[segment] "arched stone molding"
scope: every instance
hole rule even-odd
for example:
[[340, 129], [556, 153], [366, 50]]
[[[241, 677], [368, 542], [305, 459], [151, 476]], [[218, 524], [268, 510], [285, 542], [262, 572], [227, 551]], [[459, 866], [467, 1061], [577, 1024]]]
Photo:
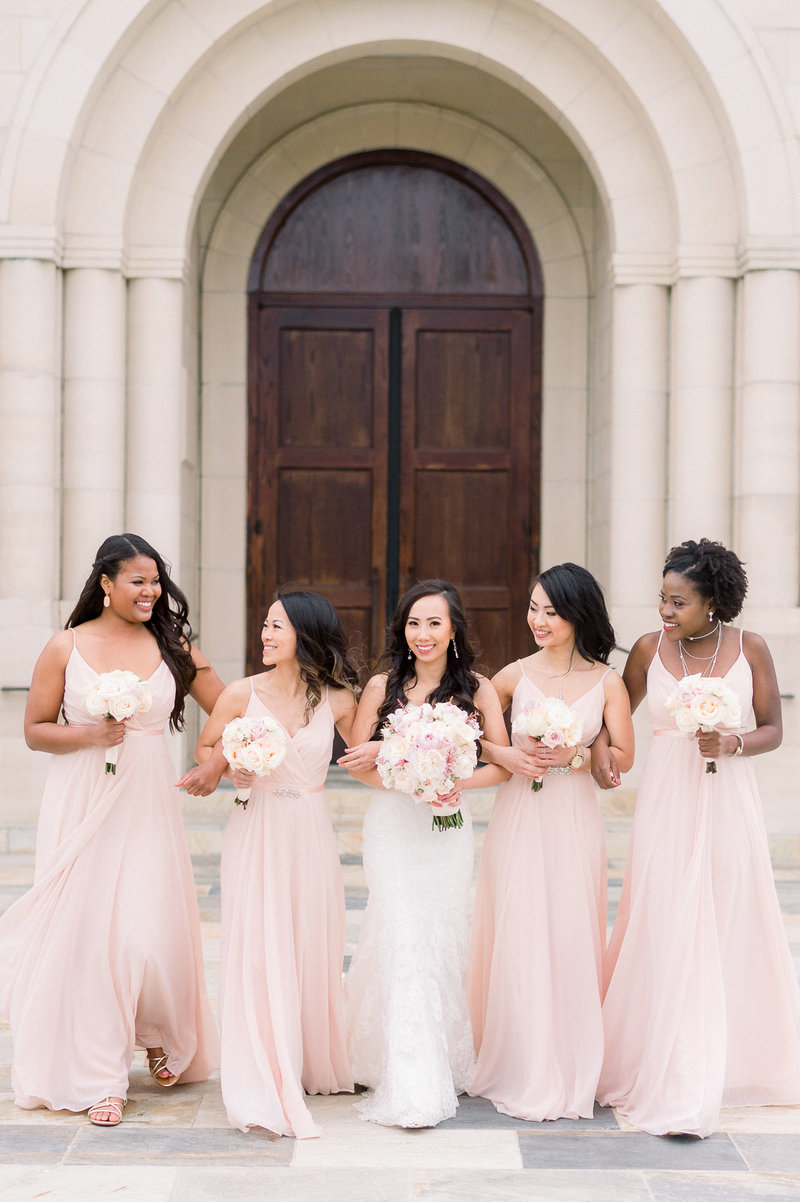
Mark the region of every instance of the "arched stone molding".
[[[11, 222], [34, 211], [40, 224], [57, 227], [62, 206], [70, 263], [103, 262], [122, 253], [126, 232], [136, 252], [166, 261], [183, 253], [192, 210], [211, 163], [247, 117], [291, 80], [293, 72], [306, 75], [330, 61], [350, 59], [368, 52], [437, 55], [472, 62], [506, 80], [559, 121], [594, 166], [598, 187], [608, 200], [618, 274], [639, 278], [647, 271], [668, 272], [678, 259], [696, 269], [730, 272], [737, 243], [766, 224], [752, 215], [770, 196], [787, 194], [787, 144], [758, 61], [717, 0], [698, 0], [683, 33], [658, 4], [595, 2], [564, 11], [563, 0], [537, 4], [484, 3], [466, 10], [457, 0], [400, 10], [374, 5], [356, 15], [343, 0], [320, 7], [308, 0], [291, 4], [210, 6], [189, 0], [160, 6], [130, 5], [127, 30], [98, 20], [98, 4], [87, 4], [52, 61], [48, 76], [57, 79], [69, 61], [84, 84], [83, 112], [66, 118], [48, 81], [27, 102], [27, 126], [13, 150], [20, 168], [45, 154], [53, 168], [37, 178], [37, 205], [32, 211], [26, 170], [17, 170], [8, 211]], [[747, 71], [750, 93], [762, 99], [759, 135], [777, 149], [754, 172], [743, 193], [750, 209], [743, 213], [730, 160], [732, 149], [749, 146], [747, 113], [733, 95], [723, 101], [713, 82], [735, 63]], [[724, 21], [727, 35], [721, 47], [702, 34]], [[153, 53], [154, 40], [167, 34], [176, 54]], [[77, 149], [74, 165], [68, 165], [67, 135]], [[125, 130], [123, 156], [113, 131]], [[631, 181], [630, 164], [641, 165], [640, 177]]]
[[[570, 204], [539, 164], [496, 131], [463, 114], [425, 105], [390, 104], [342, 108], [290, 133], [255, 160], [218, 209], [208, 240], [201, 277], [202, 549], [201, 606], [208, 635], [203, 643], [207, 653], [224, 667], [232, 646], [243, 645], [244, 629], [231, 626], [244, 617], [245, 532], [241, 518], [246, 492], [246, 289], [251, 256], [271, 212], [293, 186], [334, 157], [389, 146], [454, 155], [503, 191], [526, 223], [537, 246], [544, 278], [544, 364], [542, 434], [543, 457], [541, 546], [543, 561], [585, 558], [588, 458], [589, 335], [592, 245], [588, 245]], [[595, 223], [603, 224], [598, 202], [593, 204]], [[232, 662], [230, 672], [242, 671], [239, 661]], [[578, 194], [589, 208], [584, 187]]]

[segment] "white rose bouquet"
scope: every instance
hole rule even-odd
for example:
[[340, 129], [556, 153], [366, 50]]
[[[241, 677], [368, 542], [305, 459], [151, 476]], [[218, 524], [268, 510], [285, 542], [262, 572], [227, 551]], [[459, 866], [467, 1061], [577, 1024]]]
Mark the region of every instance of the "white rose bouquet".
[[[152, 705], [152, 698], [148, 684], [134, 673], [126, 670], [114, 670], [98, 675], [96, 680], [84, 690], [84, 702], [88, 713], [94, 717], [108, 718], [121, 722], [139, 712], [149, 711]], [[119, 748], [113, 745], [105, 750], [105, 773], [115, 774]]]
[[[665, 703], [668, 710], [672, 713], [678, 730], [692, 738], [699, 729], [706, 733], [718, 728], [737, 727], [741, 725], [741, 707], [738, 697], [721, 678], [709, 677], [694, 674], [686, 676], [679, 682]], [[706, 763], [706, 772], [716, 773], [716, 762], [710, 759]]]
[[[282, 763], [286, 755], [286, 738], [283, 730], [276, 720], [266, 715], [260, 718], [241, 716], [227, 723], [222, 734], [222, 751], [228, 763], [235, 768], [251, 772], [260, 777], [267, 776]], [[250, 795], [250, 788], [236, 790], [235, 803], [246, 809]]]
[[[575, 746], [579, 744], [583, 733], [583, 723], [581, 715], [571, 708], [563, 700], [553, 697], [544, 697], [532, 707], [517, 714], [512, 723], [512, 733], [526, 735], [551, 748], [562, 746]], [[543, 779], [539, 778], [532, 781], [532, 791], [540, 791], [543, 785]]]
[[[433, 806], [443, 797], [450, 793], [456, 780], [470, 778], [477, 763], [477, 742], [482, 733], [474, 716], [448, 701], [434, 704], [410, 705], [399, 709], [390, 715], [381, 733], [383, 742], [376, 761], [376, 766], [384, 786], [411, 795], [415, 801]], [[459, 799], [438, 809], [432, 819], [432, 829], [444, 830], [463, 826]]]

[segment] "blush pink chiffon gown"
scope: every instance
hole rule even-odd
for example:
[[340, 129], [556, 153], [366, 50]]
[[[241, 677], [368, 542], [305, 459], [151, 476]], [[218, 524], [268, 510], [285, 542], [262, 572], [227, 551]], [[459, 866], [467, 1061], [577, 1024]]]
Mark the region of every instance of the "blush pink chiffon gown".
[[[693, 740], [678, 733], [665, 703], [676, 684], [656, 651], [647, 673], [647, 701], [655, 733], [641, 780], [620, 907], [606, 961], [607, 990], [604, 1005], [606, 1049], [598, 1099], [614, 1106], [636, 1126], [654, 1135], [676, 1132], [707, 1136], [719, 1126], [721, 1106], [800, 1104], [800, 996], [775, 890], [764, 822], [751, 760], [739, 757], [720, 757], [715, 775], [708, 772]], [[724, 680], [738, 695], [745, 721], [752, 704], [752, 673], [742, 650]]]
[[[533, 792], [530, 780], [515, 774], [498, 788], [480, 863], [470, 959], [469, 998], [477, 1061], [468, 1093], [490, 1099], [500, 1112], [531, 1121], [591, 1117], [603, 1052], [601, 987], [606, 925], [606, 853], [601, 811], [589, 771], [544, 776], [542, 790]], [[583, 743], [591, 743], [600, 729], [605, 702], [603, 678], [570, 705], [583, 716]], [[544, 696], [521, 662], [521, 675], [512, 698], [512, 719]]]
[[[125, 1098], [134, 1048], [164, 1047], [168, 1069], [186, 1081], [205, 1080], [218, 1064], [218, 1039], [205, 988], [196, 892], [182, 824], [181, 801], [173, 783], [175, 774], [164, 735], [174, 701], [174, 679], [163, 660], [149, 680], [153, 708], [128, 720], [128, 732], [119, 752], [116, 774], [104, 773], [105, 749], [87, 748], [53, 756], [42, 800], [33, 887], [0, 918], [0, 1007], [10, 1018], [14, 1049], [12, 1085], [18, 1106], [83, 1111], [108, 1095]], [[83, 693], [98, 675], [80, 655], [76, 641], [65, 671], [64, 711], [70, 726], [96, 722], [84, 708]]]
[[[303, 1095], [353, 1091], [344, 1031], [342, 974], [345, 938], [344, 888], [337, 845], [323, 790], [333, 744], [334, 720], [326, 692], [307, 725], [287, 740], [287, 756], [279, 767], [253, 785], [247, 809], [234, 805], [225, 834], [221, 864], [222, 924], [220, 1003], [222, 1095], [230, 1123], [237, 1128], [262, 1127], [280, 1135], [308, 1138], [321, 1134]], [[246, 715], [259, 716], [270, 712], [252, 688]]]

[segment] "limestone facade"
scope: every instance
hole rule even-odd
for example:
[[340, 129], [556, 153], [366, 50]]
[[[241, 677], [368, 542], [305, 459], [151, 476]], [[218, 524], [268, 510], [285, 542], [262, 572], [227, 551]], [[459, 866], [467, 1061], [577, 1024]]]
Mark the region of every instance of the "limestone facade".
[[[246, 476], [247, 271], [264, 224], [290, 188], [340, 155], [391, 146], [441, 153], [483, 175], [512, 202], [529, 227], [544, 275], [541, 558], [543, 565], [569, 558], [588, 564], [607, 590], [622, 645], [653, 626], [663, 552], [675, 541], [708, 534], [734, 546], [747, 564], [752, 588], [744, 621], [770, 641], [785, 694], [800, 691], [800, 16], [793, 0], [119, 0], [0, 0], [0, 740], [4, 764], [0, 788], [5, 823], [33, 822], [44, 763], [25, 749], [20, 733], [26, 686], [40, 647], [68, 613], [98, 544], [111, 531], [136, 530], [165, 552], [191, 600], [203, 647], [225, 680], [241, 674], [243, 664]], [[786, 698], [784, 748], [758, 766], [772, 828], [795, 829], [791, 806], [800, 769], [800, 701]]]

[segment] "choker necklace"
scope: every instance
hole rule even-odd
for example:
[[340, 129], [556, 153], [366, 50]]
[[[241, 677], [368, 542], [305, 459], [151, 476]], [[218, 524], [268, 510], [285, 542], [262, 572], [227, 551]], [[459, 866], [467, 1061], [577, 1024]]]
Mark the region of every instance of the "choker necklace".
[[685, 641], [700, 641], [718, 632], [722, 622], [718, 620], [717, 625], [709, 631], [699, 636], [685, 636]]
[[558, 680], [559, 694], [559, 699], [563, 700], [562, 694], [563, 680], [572, 672], [574, 665], [574, 658], [575, 648], [573, 647], [570, 658], [570, 665], [566, 672], [559, 674], [554, 673], [544, 656], [544, 650], [539, 651], [543, 658], [545, 666], [551, 674], [551, 678]]
[[[704, 668], [700, 673], [701, 676], [712, 676], [717, 656], [721, 645], [722, 631], [720, 622], [717, 628], [718, 634], [716, 647], [713, 653], [710, 657], [697, 657], [687, 650], [686, 654], [692, 658], [708, 664], [708, 668]], [[684, 676], [693, 675], [689, 671], [688, 666], [684, 657], [684, 649], [682, 645], [682, 640], [679, 640], [678, 645], [679, 654]]]

